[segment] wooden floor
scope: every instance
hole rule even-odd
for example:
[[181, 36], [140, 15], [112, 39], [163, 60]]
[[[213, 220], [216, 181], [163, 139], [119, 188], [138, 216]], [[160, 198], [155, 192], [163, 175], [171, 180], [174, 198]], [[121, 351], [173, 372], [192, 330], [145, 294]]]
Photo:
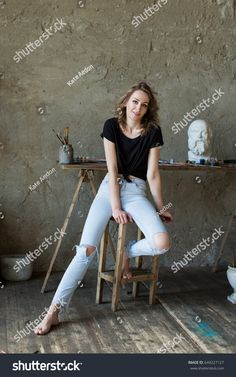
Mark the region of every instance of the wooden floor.
[[[22, 330], [30, 320], [34, 321], [48, 306], [62, 274], [54, 273], [51, 277], [45, 294], [40, 293], [44, 275], [38, 275], [26, 282], [14, 283], [6, 282], [4, 288], [0, 289], [0, 305], [1, 310], [0, 323], [0, 349], [10, 353], [159, 353], [165, 351], [163, 343], [168, 344], [169, 349], [165, 353], [236, 353], [236, 306], [227, 301], [226, 297], [232, 291], [226, 279], [225, 272], [213, 273], [206, 269], [186, 269], [175, 274], [168, 269], [161, 268], [160, 285], [157, 304], [153, 306], [148, 306], [147, 287], [142, 286], [140, 297], [135, 302], [131, 297], [129, 285], [122, 289], [122, 296], [119, 311], [112, 313], [110, 303], [110, 287], [105, 288], [105, 303], [101, 305], [95, 305], [96, 271], [89, 271], [82, 286], [77, 289], [73, 298], [69, 312], [64, 321], [46, 336], [35, 336], [32, 332], [17, 342], [14, 338], [18, 330]], [[179, 344], [173, 339], [179, 334]]]

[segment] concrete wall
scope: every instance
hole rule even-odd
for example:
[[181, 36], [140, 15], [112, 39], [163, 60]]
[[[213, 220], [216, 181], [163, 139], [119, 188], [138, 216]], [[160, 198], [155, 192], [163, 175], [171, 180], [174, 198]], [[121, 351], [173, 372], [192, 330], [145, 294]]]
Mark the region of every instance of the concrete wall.
[[[59, 143], [51, 129], [59, 131], [66, 126], [70, 126], [70, 138], [77, 156], [104, 157], [102, 142], [99, 134], [106, 119], [112, 116], [115, 102], [130, 86], [144, 78], [158, 91], [161, 122], [165, 144], [161, 157], [165, 159], [174, 158], [178, 161], [185, 161], [187, 157], [187, 126], [175, 136], [171, 127], [203, 100], [211, 96], [215, 90], [221, 88], [224, 93], [218, 101], [198, 116], [211, 122], [214, 134], [213, 154], [222, 159], [236, 158], [235, 107], [236, 51], [235, 0], [170, 0], [165, 4], [159, 0], [159, 10], [135, 27], [132, 21], [134, 16], [139, 16], [152, 2], [137, 0], [97, 0], [91, 1], [63, 0], [0, 0], [0, 41], [1, 47], [0, 70], [0, 95], [1, 115], [0, 150], [1, 174], [0, 207], [1, 215], [0, 226], [1, 254], [24, 253], [35, 250], [48, 237], [61, 227], [77, 182], [77, 171], [62, 171], [57, 164]], [[175, 221], [168, 227], [173, 239], [172, 252], [162, 257], [162, 263], [169, 265], [212, 233], [215, 228], [225, 227], [231, 214], [235, 209], [236, 174], [177, 172], [162, 172], [164, 201], [173, 203]], [[91, 193], [84, 187], [80, 200], [79, 208], [74, 213], [55, 266], [56, 270], [64, 269], [73, 255], [72, 246], [79, 241], [85, 217], [92, 199]], [[207, 252], [202, 252], [192, 261], [192, 265], [204, 265], [212, 263], [219, 244], [219, 240], [207, 248]], [[28, 43], [37, 40], [55, 24], [57, 18], [66, 24], [47, 38], [45, 33], [36, 47], [24, 58], [20, 52]], [[34, 263], [35, 270], [46, 270], [56, 245], [51, 245]], [[72, 84], [67, 84], [78, 72], [91, 65], [95, 67]], [[54, 168], [52, 174], [34, 189], [29, 189], [44, 175]], [[232, 239], [228, 242], [228, 251], [236, 247]], [[103, 174], [97, 174], [98, 185]]]

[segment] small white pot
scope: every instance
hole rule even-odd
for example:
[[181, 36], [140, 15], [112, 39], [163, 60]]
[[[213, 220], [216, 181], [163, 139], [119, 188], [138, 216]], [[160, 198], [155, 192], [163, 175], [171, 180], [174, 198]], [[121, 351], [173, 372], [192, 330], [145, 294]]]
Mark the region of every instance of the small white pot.
[[[5, 280], [14, 281], [22, 281], [30, 279], [31, 276], [33, 271], [33, 264], [31, 261], [27, 266], [25, 262], [24, 264], [25, 256], [26, 255], [1, 255], [0, 258], [0, 274]], [[21, 268], [16, 268], [17, 264], [16, 265], [17, 261], [20, 264]]]
[[231, 303], [236, 304], [236, 268], [229, 266], [228, 265], [227, 276], [228, 280], [230, 284], [234, 291], [230, 296], [227, 296], [227, 298]]

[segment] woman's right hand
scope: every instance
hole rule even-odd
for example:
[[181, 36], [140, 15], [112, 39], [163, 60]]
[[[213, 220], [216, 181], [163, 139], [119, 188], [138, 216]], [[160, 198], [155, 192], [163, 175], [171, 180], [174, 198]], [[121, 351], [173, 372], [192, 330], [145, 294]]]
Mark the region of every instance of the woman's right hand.
[[133, 222], [133, 219], [131, 215], [127, 212], [120, 209], [117, 209], [112, 212], [112, 215], [116, 222], [120, 224], [125, 224], [131, 222]]

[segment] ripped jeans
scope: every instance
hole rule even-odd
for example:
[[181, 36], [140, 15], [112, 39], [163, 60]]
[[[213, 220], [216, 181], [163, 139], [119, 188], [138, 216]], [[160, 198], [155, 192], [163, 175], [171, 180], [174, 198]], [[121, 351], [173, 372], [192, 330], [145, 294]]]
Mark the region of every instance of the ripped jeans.
[[[86, 274], [88, 267], [98, 250], [99, 243], [109, 220], [112, 215], [112, 210], [110, 201], [108, 175], [106, 175], [102, 182], [91, 206], [85, 223], [81, 238], [80, 244], [75, 246], [76, 250], [76, 254], [64, 274], [62, 279], [52, 300], [52, 304], [59, 304], [62, 309], [67, 309], [74, 292]], [[151, 204], [146, 195], [146, 182], [139, 178], [133, 178], [132, 182], [128, 182], [122, 178], [118, 178], [120, 186], [120, 197], [122, 209], [130, 213], [134, 221], [144, 234], [145, 238], [139, 241], [130, 242], [126, 250], [129, 258], [133, 258], [140, 255], [144, 256], [146, 255], [151, 256], [165, 253], [168, 249], [157, 250], [154, 246], [153, 235], [160, 232], [167, 232], [167, 231], [154, 206]], [[94, 246], [97, 250], [87, 257], [86, 250], [87, 246]]]

